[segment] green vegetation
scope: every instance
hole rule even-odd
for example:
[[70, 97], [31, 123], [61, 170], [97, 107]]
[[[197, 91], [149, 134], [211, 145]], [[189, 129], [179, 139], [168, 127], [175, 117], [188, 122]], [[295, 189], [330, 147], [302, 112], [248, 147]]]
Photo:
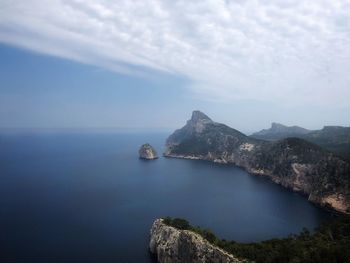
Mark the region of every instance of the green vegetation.
[[238, 257], [247, 259], [258, 263], [262, 262], [267, 263], [296, 262], [327, 262], [331, 263], [350, 262], [350, 218], [346, 216], [342, 216], [323, 224], [312, 234], [305, 228], [299, 235], [292, 235], [282, 239], [273, 239], [256, 243], [240, 243], [233, 241], [220, 240], [209, 230], [191, 226], [187, 220], [167, 217], [162, 220], [166, 224], [182, 230], [189, 230], [199, 234], [213, 244]]

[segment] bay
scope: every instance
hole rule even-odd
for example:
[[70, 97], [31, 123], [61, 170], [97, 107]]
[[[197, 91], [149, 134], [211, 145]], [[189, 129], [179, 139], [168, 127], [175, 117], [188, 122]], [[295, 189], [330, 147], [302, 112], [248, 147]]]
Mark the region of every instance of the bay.
[[[155, 262], [148, 251], [149, 231], [154, 219], [164, 216], [180, 217], [189, 220], [191, 224], [210, 229], [220, 237], [243, 242], [250, 242], [286, 236], [301, 231], [303, 227], [312, 229], [331, 216], [327, 212], [309, 203], [306, 198], [283, 188], [264, 178], [250, 175], [238, 167], [195, 160], [170, 159], [161, 157], [167, 135], [163, 133], [58, 132], [0, 134], [0, 224], [1, 262]], [[160, 155], [158, 160], [146, 161], [138, 159], [138, 149], [140, 145], [147, 142], [154, 146]]]

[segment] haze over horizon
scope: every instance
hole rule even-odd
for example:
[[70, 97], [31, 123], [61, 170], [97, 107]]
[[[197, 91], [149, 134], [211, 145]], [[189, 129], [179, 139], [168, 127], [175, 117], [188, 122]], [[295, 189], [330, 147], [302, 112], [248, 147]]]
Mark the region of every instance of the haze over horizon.
[[300, 126], [310, 129], [319, 129], [326, 125], [336, 125], [349, 126], [350, 104], [350, 74], [350, 0], [302, 2], [294, 0], [282, 1], [202, 1], [198, 2], [178, 1], [171, 2], [149, 1], [112, 3], [102, 0], [80, 1], [76, 0], [34, 1], [2, 0], [0, 6], [0, 128], [96, 128], [115, 127], [132, 130], [170, 130], [183, 126], [193, 110], [201, 110], [214, 120], [248, 133], [268, 128], [271, 122]]

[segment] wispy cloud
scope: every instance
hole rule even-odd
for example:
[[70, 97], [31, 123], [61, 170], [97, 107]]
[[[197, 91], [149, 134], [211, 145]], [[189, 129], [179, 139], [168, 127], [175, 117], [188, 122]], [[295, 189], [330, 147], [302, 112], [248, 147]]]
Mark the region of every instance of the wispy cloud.
[[237, 99], [247, 99], [279, 102], [291, 104], [300, 103], [337, 105], [347, 105], [350, 94], [350, 0], [331, 0], [301, 1], [297, 0], [231, 1], [157, 1], [153, 0], [145, 1], [69, 0], [30, 0], [1, 0], [0, 5], [0, 41], [45, 53], [95, 65], [128, 74], [143, 74], [140, 68], [145, 67], [181, 75], [190, 79], [192, 84], [188, 86], [194, 94], [203, 99], [233, 101]]

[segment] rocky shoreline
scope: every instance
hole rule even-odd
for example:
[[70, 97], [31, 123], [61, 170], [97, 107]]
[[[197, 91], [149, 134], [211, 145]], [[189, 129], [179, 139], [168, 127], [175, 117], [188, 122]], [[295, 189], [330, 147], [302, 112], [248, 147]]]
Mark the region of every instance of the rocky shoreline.
[[338, 156], [313, 144], [299, 138], [289, 138], [274, 142], [268, 142], [251, 138], [225, 125], [213, 121], [203, 113], [194, 111], [192, 117], [183, 128], [175, 131], [167, 140], [167, 148], [164, 157], [197, 160], [203, 160], [218, 163], [235, 165], [242, 168], [251, 174], [263, 176], [284, 187], [307, 196], [308, 200], [320, 206], [345, 214], [350, 214], [350, 163]]
[[272, 181], [282, 187], [288, 190], [299, 194], [307, 198], [309, 202], [313, 203], [315, 206], [320, 207], [334, 213], [345, 214], [350, 214], [346, 211], [348, 207], [345, 205], [346, 201], [342, 194], [334, 194], [333, 196], [327, 197], [324, 199], [314, 196], [311, 194], [306, 193], [299, 188], [295, 186], [286, 184], [277, 177], [272, 175], [265, 174], [263, 171], [251, 169], [250, 170], [243, 166], [239, 166], [229, 162], [223, 161], [225, 160], [207, 158], [203, 156], [192, 156], [169, 154], [164, 153], [163, 156], [167, 158], [171, 158], [191, 160], [199, 160], [221, 164], [230, 164], [240, 168], [247, 172], [251, 175], [256, 176], [262, 176]]

